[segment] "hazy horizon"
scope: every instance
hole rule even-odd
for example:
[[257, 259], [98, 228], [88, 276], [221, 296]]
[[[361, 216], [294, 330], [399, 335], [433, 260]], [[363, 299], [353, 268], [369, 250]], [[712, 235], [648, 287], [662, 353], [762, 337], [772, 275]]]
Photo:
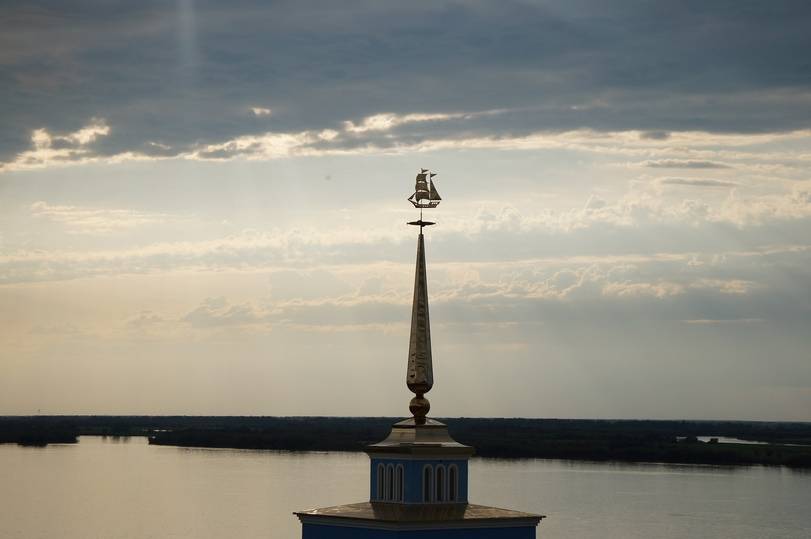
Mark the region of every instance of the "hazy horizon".
[[372, 2], [267, 4], [245, 0], [226, 4], [181, 0], [174, 2], [31, 2], [0, 7], [0, 288], [0, 414], [405, 416], [410, 395], [404, 381], [417, 233], [404, 224], [418, 215], [406, 200], [420, 167], [434, 169], [443, 202], [425, 216], [439, 224], [425, 230], [435, 382], [430, 394], [431, 416], [811, 421], [811, 71], [803, 51], [811, 48], [811, 4], [786, 0], [762, 4], [575, 0], [409, 4]]

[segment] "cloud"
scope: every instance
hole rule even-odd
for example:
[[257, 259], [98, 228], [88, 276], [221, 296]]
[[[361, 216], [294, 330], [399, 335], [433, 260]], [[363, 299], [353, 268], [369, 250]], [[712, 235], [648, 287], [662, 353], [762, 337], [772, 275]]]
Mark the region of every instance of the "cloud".
[[[801, 186], [787, 193], [742, 197], [734, 191], [712, 202], [660, 195], [635, 188], [613, 201], [591, 194], [582, 206], [557, 211], [543, 210], [531, 213], [503, 204], [484, 204], [471, 214], [449, 214], [431, 238], [443, 259], [469, 263], [564, 258], [579, 256], [603, 258], [651, 253], [668, 253], [679, 256], [710, 252], [728, 252], [732, 241], [738, 251], [760, 252], [766, 249], [807, 245], [807, 229], [811, 213], [811, 194]], [[162, 272], [191, 269], [214, 270], [284, 267], [304, 268], [340, 264], [368, 264], [399, 259], [402, 253], [402, 242], [412, 238], [402, 227], [378, 227], [360, 228], [349, 226], [327, 228], [319, 227], [254, 230], [200, 240], [158, 240], [141, 245], [115, 248], [55, 249], [7, 248], [0, 256], [0, 283], [71, 279], [88, 276]], [[41, 201], [30, 206], [33, 218], [53, 220], [72, 233], [103, 234], [184, 221], [182, 216], [127, 210], [56, 205]]]
[[717, 213], [717, 219], [733, 223], [739, 226], [757, 225], [776, 220], [805, 219], [811, 216], [811, 190], [802, 186], [797, 186], [789, 193], [763, 195], [746, 199], [740, 199], [733, 190]]
[[[54, 166], [168, 159], [229, 161], [234, 159], [251, 160], [271, 160], [301, 157], [375, 155], [391, 155], [453, 150], [531, 151], [536, 150], [552, 150], [643, 158], [649, 158], [631, 166], [698, 169], [735, 167], [761, 173], [787, 173], [795, 163], [806, 167], [811, 161], [811, 154], [795, 150], [778, 152], [764, 147], [781, 143], [806, 142], [811, 138], [811, 130], [754, 134], [722, 134], [694, 131], [673, 132], [667, 139], [645, 137], [639, 130], [615, 131], [580, 129], [566, 131], [530, 130], [520, 133], [482, 135], [482, 119], [501, 118], [507, 122], [522, 121], [515, 114], [531, 115], [531, 112], [492, 109], [459, 113], [413, 113], [401, 115], [389, 113], [366, 117], [358, 125], [346, 119], [338, 129], [324, 127], [299, 131], [265, 131], [227, 139], [173, 146], [156, 140], [147, 140], [134, 149], [116, 153], [94, 142], [115, 132], [105, 121], [95, 119], [77, 131], [56, 136], [44, 129], [35, 130], [30, 139], [31, 148], [16, 155], [13, 160], [0, 164], [0, 171], [26, 170]], [[421, 124], [431, 128], [414, 131], [408, 127]], [[723, 164], [709, 159], [722, 159], [730, 164]]]
[[94, 208], [66, 205], [53, 205], [43, 201], [37, 201], [30, 205], [31, 214], [35, 217], [46, 219], [64, 226], [68, 232], [86, 234], [103, 234], [131, 229], [142, 226], [149, 225], [163, 224], [176, 219], [164, 214], [123, 209], [114, 209]]
[[127, 327], [137, 330], [144, 330], [149, 329], [167, 324], [167, 319], [160, 315], [150, 310], [143, 310], [135, 316], [129, 318], [126, 322]]
[[318, 149], [313, 146], [320, 142], [327, 142], [335, 138], [335, 131], [329, 130], [324, 130], [320, 132], [280, 133], [269, 133], [262, 135], [245, 136], [222, 143], [206, 145], [180, 157], [191, 159], [216, 160], [227, 160], [236, 158], [257, 159], [267, 160], [300, 156], [328, 155], [332, 153], [343, 153], [339, 150], [332, 152], [326, 149]]
[[70, 323], [63, 323], [61, 324], [45, 325], [39, 324], [32, 327], [30, 331], [31, 335], [46, 336], [54, 336], [58, 337], [71, 336], [81, 336], [86, 334], [85, 331], [74, 324]]
[[353, 248], [367, 246], [374, 247], [368, 251], [376, 258], [398, 244], [398, 239], [387, 231], [349, 230], [320, 231], [287, 229], [262, 232], [248, 230], [230, 236], [207, 240], [191, 241], [158, 242], [136, 247], [101, 250], [29, 250], [12, 253], [0, 254], [0, 283], [20, 280], [58, 280], [92, 276], [169, 271], [184, 269], [266, 268], [270, 266], [299, 266], [317, 260], [324, 264], [359, 260], [357, 253], [345, 254]]
[[640, 136], [641, 139], [661, 141], [667, 140], [671, 137], [671, 133], [667, 131], [658, 130], [654, 131], [646, 131], [641, 133]]
[[697, 281], [691, 285], [692, 288], [699, 289], [705, 289], [714, 290], [724, 294], [740, 295], [749, 293], [759, 286], [751, 281], [740, 279], [712, 279], [704, 278]]
[[[798, 270], [800, 279], [808, 278], [808, 268], [801, 269], [811, 251], [806, 250], [799, 255], [786, 252], [767, 254], [744, 253], [707, 256], [707, 263], [700, 266], [690, 265], [690, 256], [630, 257], [623, 259], [568, 260], [465, 265], [466, 273], [455, 272], [453, 265], [432, 264], [431, 309], [437, 323], [458, 324], [526, 324], [580, 320], [669, 320], [700, 324], [707, 320], [811, 320], [811, 310], [803, 299], [789, 292], [796, 283], [787, 283], [769, 269], [775, 263]], [[411, 299], [409, 268], [397, 268], [402, 277], [394, 288], [360, 287], [351, 293], [331, 295], [327, 292], [309, 299], [300, 299], [295, 295], [307, 296], [306, 288], [286, 290], [289, 299], [233, 302], [223, 297], [209, 297], [181, 319], [199, 330], [235, 327], [263, 331], [270, 326], [335, 331], [345, 328], [395, 328], [406, 331]], [[376, 270], [357, 268], [358, 276], [377, 275]], [[378, 275], [392, 272], [388, 268]]]
[[252, 107], [251, 110], [254, 115], [258, 117], [265, 116], [269, 116], [272, 114], [272, 110], [270, 108], [262, 107]]
[[603, 288], [603, 293], [608, 296], [627, 297], [634, 297], [649, 296], [657, 298], [663, 298], [684, 293], [684, 286], [677, 283], [668, 282], [648, 283], [611, 282], [606, 284]]
[[668, 159], [662, 159], [658, 160], [653, 160], [643, 161], [640, 166], [651, 168], [673, 168], [696, 169], [721, 169], [730, 168], [730, 166], [723, 163], [710, 161], [692, 160]]
[[408, 307], [407, 293], [400, 296], [359, 296], [327, 297], [310, 300], [292, 300], [272, 302], [260, 306], [253, 302], [231, 303], [224, 297], [208, 297], [197, 307], [183, 316], [182, 320], [198, 330], [234, 327], [259, 329], [263, 331], [274, 325], [281, 325], [302, 328], [316, 328], [350, 326], [368, 328], [372, 326], [389, 326], [393, 324], [403, 324], [407, 321]]
[[182, 320], [197, 328], [207, 328], [261, 324], [268, 324], [267, 315], [261, 310], [248, 303], [236, 305], [229, 304], [224, 297], [211, 297], [204, 300], [202, 304], [184, 316]]
[[69, 163], [85, 163], [94, 161], [96, 156], [89, 146], [94, 141], [109, 134], [111, 130], [104, 120], [94, 118], [85, 126], [75, 131], [62, 134], [53, 134], [43, 127], [33, 130], [30, 137], [31, 149], [19, 153], [14, 160], [8, 163], [0, 163], [0, 170], [7, 169], [30, 169]]
[[659, 178], [658, 183], [662, 185], [673, 185], [695, 187], [712, 187], [725, 188], [734, 187], [738, 185], [737, 183], [729, 181], [706, 178], [678, 178], [671, 177], [667, 178]]
[[[386, 133], [411, 130], [412, 144], [427, 140], [449, 140], [465, 121], [465, 140], [517, 138], [539, 131], [562, 132], [585, 128], [597, 131], [635, 131], [639, 141], [667, 144], [680, 132], [743, 133], [784, 132], [811, 128], [811, 81], [800, 51], [810, 48], [811, 7], [797, 2], [789, 8], [766, 4], [738, 11], [723, 2], [688, 8], [678, 3], [662, 8], [626, 1], [609, 4], [593, 0], [573, 4], [508, 1], [498, 5], [444, 1], [393, 6], [364, 3], [338, 10], [328, 2], [312, 4], [272, 4], [243, 0], [227, 5], [196, 3], [184, 11], [164, 2], [100, 2], [88, 0], [67, 8], [62, 5], [9, 7], [0, 25], [0, 63], [6, 76], [0, 98], [0, 162], [9, 163], [31, 147], [30, 133], [41, 128], [50, 133], [80, 133], [88, 118], [103, 117], [112, 129], [105, 135], [85, 133], [71, 143], [89, 147], [95, 156], [146, 156], [149, 141], [169, 146], [178, 155], [209, 145], [268, 133], [267, 115], [256, 115], [251, 109], [271, 109], [275, 134], [341, 130], [350, 122], [354, 137], [367, 136], [383, 147]], [[482, 111], [497, 109], [513, 111], [507, 114], [474, 118], [445, 118], [454, 111]]]
[[733, 318], [731, 319], [701, 319], [685, 320], [684, 323], [695, 325], [705, 325], [709, 326], [720, 325], [745, 324], [754, 324], [764, 322], [764, 319], [754, 318]]
[[436, 113], [432, 114], [420, 113], [414, 113], [402, 115], [391, 113], [380, 113], [364, 118], [358, 125], [350, 121], [344, 122], [344, 130], [350, 133], [365, 133], [371, 131], [388, 131], [399, 126], [412, 123], [444, 121], [452, 119], [465, 118], [465, 114]]
[[[108, 135], [110, 131], [109, 127], [103, 119], [92, 119], [88, 125], [72, 133], [62, 136], [53, 137], [53, 140], [59, 141], [63, 141], [80, 146], [84, 146], [94, 142], [97, 138]], [[41, 134], [46, 138], [52, 138], [44, 130], [40, 130]]]

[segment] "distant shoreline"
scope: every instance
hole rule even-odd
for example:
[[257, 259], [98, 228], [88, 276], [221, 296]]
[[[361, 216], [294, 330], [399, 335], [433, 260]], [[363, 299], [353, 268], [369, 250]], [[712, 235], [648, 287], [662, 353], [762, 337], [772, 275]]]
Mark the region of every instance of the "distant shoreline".
[[[547, 458], [571, 460], [732, 465], [781, 465], [811, 469], [811, 423], [784, 422], [628, 420], [589, 420], [490, 418], [443, 418], [458, 441], [475, 447], [478, 456], [500, 458]], [[302, 451], [362, 451], [364, 446], [383, 439], [397, 418], [363, 417], [248, 417], [226, 416], [0, 416], [0, 443], [42, 446], [52, 443], [75, 443], [80, 435], [147, 436], [150, 444], [171, 446]], [[698, 437], [738, 438], [743, 443], [716, 443], [699, 441]]]

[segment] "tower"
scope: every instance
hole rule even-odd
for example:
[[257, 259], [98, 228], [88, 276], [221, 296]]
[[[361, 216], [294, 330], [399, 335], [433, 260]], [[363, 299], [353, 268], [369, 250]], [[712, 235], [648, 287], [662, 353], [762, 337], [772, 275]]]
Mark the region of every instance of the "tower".
[[441, 538], [470, 539], [531, 539], [535, 537], [535, 529], [543, 516], [505, 509], [468, 504], [468, 462], [475, 450], [456, 441], [451, 437], [445, 424], [427, 417], [431, 405], [425, 395], [433, 386], [431, 340], [423, 228], [436, 223], [422, 220], [422, 208], [435, 208], [441, 200], [433, 182], [434, 174], [423, 168], [417, 176], [415, 192], [408, 200], [421, 211], [419, 220], [407, 224], [419, 227], [406, 382], [408, 388], [415, 394], [408, 405], [413, 417], [394, 424], [389, 435], [383, 441], [365, 447], [370, 459], [370, 501], [294, 513], [302, 522], [302, 539], [437, 539]]

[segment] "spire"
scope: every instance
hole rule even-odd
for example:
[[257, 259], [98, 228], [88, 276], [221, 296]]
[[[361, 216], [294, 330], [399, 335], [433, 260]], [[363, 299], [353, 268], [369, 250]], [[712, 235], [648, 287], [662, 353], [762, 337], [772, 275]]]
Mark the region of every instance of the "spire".
[[410, 401], [409, 408], [413, 415], [416, 424], [424, 424], [430, 407], [429, 401], [423, 396], [433, 387], [433, 378], [429, 310], [427, 288], [426, 266], [424, 252], [424, 239], [421, 226], [418, 241], [410, 337], [408, 361], [406, 382], [409, 389], [417, 395]]
[[[418, 239], [409, 351], [406, 380], [408, 388], [416, 395], [410, 402], [409, 408], [413, 415], [414, 425], [426, 425], [426, 414], [430, 409], [429, 401], [423, 396], [433, 387], [433, 379], [431, 345], [426, 269], [424, 246], [423, 228], [436, 223], [422, 220], [422, 212], [424, 208], [435, 208], [441, 199], [434, 185], [433, 178], [437, 175], [424, 168], [417, 175], [415, 193], [408, 199], [415, 207], [420, 208], [420, 219], [407, 224], [421, 227]], [[428, 199], [427, 203], [419, 202], [424, 199]]]

